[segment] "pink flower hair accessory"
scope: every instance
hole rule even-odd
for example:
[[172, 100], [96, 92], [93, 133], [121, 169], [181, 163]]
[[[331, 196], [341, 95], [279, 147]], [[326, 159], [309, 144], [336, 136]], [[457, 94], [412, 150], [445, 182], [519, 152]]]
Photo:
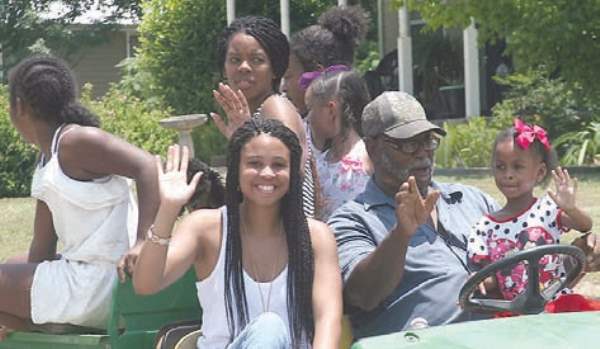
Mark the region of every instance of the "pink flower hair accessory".
[[547, 133], [545, 129], [537, 125], [529, 125], [517, 118], [514, 121], [514, 127], [516, 134], [515, 141], [519, 147], [525, 150], [537, 139], [543, 145], [546, 150], [550, 150], [551, 146]]

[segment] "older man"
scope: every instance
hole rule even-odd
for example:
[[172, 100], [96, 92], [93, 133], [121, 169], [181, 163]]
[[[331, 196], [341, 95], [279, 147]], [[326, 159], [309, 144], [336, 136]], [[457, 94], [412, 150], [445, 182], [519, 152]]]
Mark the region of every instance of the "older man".
[[374, 174], [364, 192], [335, 211], [328, 222], [336, 235], [341, 267], [345, 284], [344, 297], [353, 327], [354, 338], [358, 338], [400, 331], [415, 326], [432, 326], [470, 319], [477, 315], [464, 312], [457, 304], [459, 291], [471, 272], [467, 263], [466, 250], [467, 236], [473, 223], [485, 213], [496, 210], [498, 206], [488, 195], [472, 187], [456, 184], [439, 183], [432, 180], [434, 154], [445, 131], [427, 120], [423, 108], [415, 98], [403, 92], [394, 91], [384, 93], [365, 107], [362, 118], [362, 128], [367, 150], [374, 166]]

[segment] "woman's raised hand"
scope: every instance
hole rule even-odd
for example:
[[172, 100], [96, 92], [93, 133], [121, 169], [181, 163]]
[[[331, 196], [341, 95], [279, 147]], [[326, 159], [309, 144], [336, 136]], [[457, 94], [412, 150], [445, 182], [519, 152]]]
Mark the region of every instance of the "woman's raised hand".
[[250, 119], [251, 113], [245, 97], [241, 90], [235, 91], [229, 86], [219, 82], [218, 90], [213, 90], [213, 96], [217, 102], [225, 112], [227, 117], [227, 124], [225, 121], [219, 114], [211, 113], [211, 117], [219, 130], [228, 140], [235, 131], [246, 121]]
[[168, 149], [167, 158], [163, 169], [163, 165], [159, 156], [156, 156], [156, 163], [158, 171], [159, 183], [159, 190], [161, 203], [176, 205], [181, 207], [186, 204], [193, 194], [202, 174], [201, 172], [196, 173], [189, 183], [187, 181], [187, 171], [189, 159], [189, 149], [185, 146], [181, 148], [179, 145], [171, 145]]
[[576, 207], [576, 199], [577, 181], [575, 178], [571, 178], [567, 170], [560, 167], [558, 167], [552, 171], [553, 180], [555, 185], [555, 191], [551, 190], [547, 190], [549, 195], [562, 210], [569, 211]]

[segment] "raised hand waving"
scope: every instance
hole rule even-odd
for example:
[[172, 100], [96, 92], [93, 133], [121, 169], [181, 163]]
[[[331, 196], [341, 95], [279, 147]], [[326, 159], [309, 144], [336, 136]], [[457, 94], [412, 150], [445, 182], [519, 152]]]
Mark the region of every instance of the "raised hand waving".
[[412, 236], [418, 227], [426, 222], [430, 216], [440, 195], [439, 191], [430, 191], [424, 199], [418, 189], [415, 178], [412, 175], [407, 181], [401, 185], [399, 191], [395, 194], [396, 208], [396, 213], [398, 228], [405, 236]]
[[227, 118], [227, 123], [218, 113], [211, 113], [211, 117], [220, 132], [228, 139], [229, 139], [235, 130], [241, 126], [246, 121], [250, 119], [251, 113], [245, 97], [241, 90], [235, 91], [230, 87], [220, 82], [219, 85], [218, 90], [213, 90], [213, 96], [217, 102], [222, 108], [226, 114]]
[[189, 150], [185, 145], [182, 149], [179, 145], [171, 145], [168, 150], [167, 157], [163, 171], [163, 165], [159, 156], [156, 156], [156, 164], [158, 172], [159, 186], [159, 191], [161, 202], [179, 206], [181, 207], [187, 203], [193, 194], [202, 174], [201, 172], [196, 173], [188, 184], [187, 177], [187, 170], [189, 158]]
[[552, 171], [553, 180], [555, 185], [555, 190], [548, 189], [548, 193], [558, 206], [565, 211], [569, 211], [576, 207], [576, 199], [577, 181], [575, 178], [571, 178], [567, 170], [559, 167]]

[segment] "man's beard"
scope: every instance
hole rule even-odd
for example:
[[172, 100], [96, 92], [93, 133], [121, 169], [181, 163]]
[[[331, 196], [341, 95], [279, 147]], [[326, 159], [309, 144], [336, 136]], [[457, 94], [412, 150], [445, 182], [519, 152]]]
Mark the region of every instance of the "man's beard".
[[[387, 174], [390, 175], [397, 184], [398, 189], [401, 184], [407, 181], [411, 171], [416, 168], [429, 167], [433, 171], [432, 161], [428, 158], [422, 160], [418, 160], [409, 166], [402, 168], [398, 166], [394, 166], [394, 162], [390, 159], [389, 155], [384, 152], [382, 152], [380, 157], [381, 165]], [[427, 194], [429, 183], [424, 183], [422, 188], [417, 181], [418, 188], [421, 195], [423, 196]]]

